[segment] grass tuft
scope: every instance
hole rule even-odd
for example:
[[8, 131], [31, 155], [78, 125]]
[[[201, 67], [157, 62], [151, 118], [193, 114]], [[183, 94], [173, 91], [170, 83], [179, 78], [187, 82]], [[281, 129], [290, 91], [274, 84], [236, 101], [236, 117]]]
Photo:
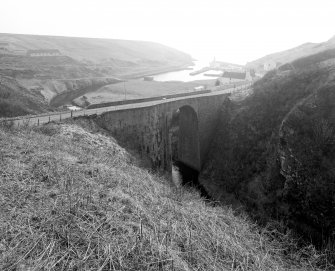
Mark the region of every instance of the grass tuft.
[[9, 129], [0, 129], [0, 270], [207, 270], [316, 270], [315, 265], [321, 256], [311, 249], [291, 252], [287, 255], [291, 240], [287, 236], [279, 235], [275, 228], [260, 229], [245, 217], [238, 215], [228, 206], [212, 206], [202, 200], [196, 190], [189, 188], [176, 188], [166, 179], [139, 167], [137, 161], [125, 150], [116, 144], [114, 139], [98, 133], [93, 134], [83, 128], [73, 124], [51, 124], [46, 126], [35, 128]]

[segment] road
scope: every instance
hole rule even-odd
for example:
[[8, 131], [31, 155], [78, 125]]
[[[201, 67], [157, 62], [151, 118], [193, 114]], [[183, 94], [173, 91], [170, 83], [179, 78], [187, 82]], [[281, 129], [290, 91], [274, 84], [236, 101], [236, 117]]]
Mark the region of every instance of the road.
[[226, 89], [203, 94], [199, 94], [190, 96], [174, 98], [158, 100], [146, 102], [121, 105], [105, 107], [94, 109], [86, 109], [75, 111], [68, 111], [53, 113], [49, 113], [37, 115], [29, 116], [18, 117], [14, 118], [0, 119], [0, 123], [5, 121], [13, 123], [17, 127], [26, 125], [31, 126], [41, 125], [48, 123], [52, 121], [61, 121], [69, 118], [73, 118], [81, 116], [100, 115], [106, 112], [122, 110], [138, 108], [142, 108], [156, 105], [166, 103], [172, 102], [180, 100], [200, 97], [221, 95], [227, 93], [232, 93], [250, 89], [250, 84], [234, 88]]

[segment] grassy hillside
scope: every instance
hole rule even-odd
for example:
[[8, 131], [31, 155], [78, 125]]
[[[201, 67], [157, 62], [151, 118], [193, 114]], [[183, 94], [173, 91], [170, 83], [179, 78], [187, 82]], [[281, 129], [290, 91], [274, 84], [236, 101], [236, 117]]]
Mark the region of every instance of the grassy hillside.
[[0, 128], [0, 270], [167, 270], [319, 270], [314, 266], [323, 259], [312, 248], [299, 250], [289, 235], [280, 234], [273, 226], [263, 229], [259, 228], [243, 215], [236, 215], [230, 207], [222, 206], [213, 206], [201, 199], [198, 192], [189, 188], [176, 188], [168, 180], [140, 167], [138, 161], [91, 123], [81, 121], [81, 126], [74, 124], [52, 124], [32, 129], [9, 130], [5, 127]]
[[290, 64], [296, 69], [304, 69], [309, 67], [313, 65], [317, 65], [322, 66], [331, 65], [335, 63], [335, 48], [333, 49], [326, 50], [303, 58], [300, 58], [295, 60]]
[[163, 62], [171, 65], [176, 64], [178, 65], [187, 63], [191, 61], [191, 57], [183, 52], [177, 50], [154, 42], [108, 39], [51, 36], [33, 35], [11, 34], [0, 34], [0, 40], [3, 42], [9, 42], [13, 49], [21, 50], [40, 49], [58, 49], [62, 54], [70, 57], [76, 60], [83, 61], [83, 60], [90, 61], [94, 63], [108, 63], [112, 64], [113, 61], [118, 61], [138, 63], [143, 62], [152, 62], [153, 65], [156, 62]]
[[247, 63], [247, 66], [251, 68], [262, 69], [263, 64], [272, 61], [278, 63], [284, 64], [306, 56], [312, 55], [323, 51], [335, 48], [335, 36], [325, 42], [319, 43], [306, 43], [291, 49], [271, 54], [258, 59]]
[[28, 91], [27, 89], [23, 87], [14, 79], [8, 76], [4, 76], [0, 74], [0, 117], [8, 117], [19, 116], [29, 114], [34, 114], [38, 113], [45, 112], [47, 108], [47, 105], [42, 95]]
[[268, 73], [253, 86], [254, 93], [246, 99], [239, 103], [231, 102], [226, 104], [221, 114], [221, 120], [209, 160], [202, 173], [202, 182], [211, 184], [211, 188], [214, 194], [219, 197], [229, 193], [244, 203], [258, 221], [264, 222], [271, 217], [282, 220], [291, 228], [295, 229], [309, 241], [313, 240], [320, 248], [327, 248], [329, 260], [334, 261], [335, 255], [333, 235], [335, 231], [334, 224], [335, 211], [334, 198], [335, 128], [334, 108], [335, 102], [335, 79], [334, 66], [310, 65], [320, 61], [320, 56], [307, 57], [293, 62], [295, 69], [289, 72], [274, 70]]

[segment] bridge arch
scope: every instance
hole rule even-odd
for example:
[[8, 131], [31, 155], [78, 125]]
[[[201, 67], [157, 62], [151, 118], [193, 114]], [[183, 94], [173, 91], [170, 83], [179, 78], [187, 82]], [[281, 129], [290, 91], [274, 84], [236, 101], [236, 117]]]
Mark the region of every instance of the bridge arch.
[[184, 105], [179, 108], [174, 112], [173, 112], [171, 124], [170, 131], [176, 138], [171, 137], [172, 159], [175, 161], [180, 162], [193, 169], [199, 172], [201, 167], [200, 153], [199, 130], [199, 126], [198, 117], [196, 112], [193, 107], [188, 105]]
[[178, 160], [199, 173], [209, 151], [212, 138], [216, 128], [220, 111], [224, 102], [230, 94], [216, 92], [218, 93], [213, 93], [165, 101], [158, 101], [157, 103], [131, 108], [116, 110], [112, 109], [104, 113], [92, 116], [99, 125], [111, 133], [123, 146], [137, 150], [151, 165], [154, 169], [171, 170], [173, 154], [171, 136], [174, 122], [177, 120], [178, 132], [181, 134], [173, 137], [179, 146], [175, 152]]

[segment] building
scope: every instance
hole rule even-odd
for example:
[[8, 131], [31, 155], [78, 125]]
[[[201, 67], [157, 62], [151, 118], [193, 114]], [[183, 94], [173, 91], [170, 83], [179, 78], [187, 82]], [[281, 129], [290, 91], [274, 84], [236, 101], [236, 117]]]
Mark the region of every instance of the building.
[[254, 76], [253, 76], [249, 70], [247, 71], [225, 71], [221, 77], [219, 79], [221, 84], [234, 83], [234, 82], [247, 81], [252, 81]]
[[146, 76], [142, 79], [145, 81], [153, 81], [154, 79], [154, 77], [150, 76]]
[[205, 86], [196, 86], [198, 87], [194, 87], [194, 91], [201, 91], [205, 90]]
[[222, 79], [226, 79], [225, 81], [229, 80], [229, 84], [231, 82], [235, 82], [247, 80], [247, 72], [228, 71], [225, 71], [222, 76]]
[[60, 56], [61, 54], [59, 50], [55, 49], [40, 49], [36, 50], [28, 50], [27, 52], [27, 56], [32, 57], [51, 56]]
[[224, 78], [229, 78], [231, 81], [231, 79], [244, 80], [246, 79], [246, 72], [239, 72], [225, 71], [222, 76]]

